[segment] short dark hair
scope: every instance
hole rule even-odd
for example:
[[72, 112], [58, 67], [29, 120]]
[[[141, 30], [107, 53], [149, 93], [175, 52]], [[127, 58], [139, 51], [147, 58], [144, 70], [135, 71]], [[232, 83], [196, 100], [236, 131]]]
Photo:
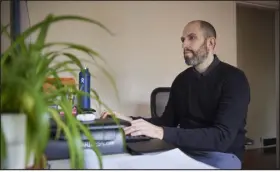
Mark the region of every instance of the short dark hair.
[[216, 38], [216, 31], [212, 24], [211, 24], [208, 22], [201, 20], [197, 20], [194, 22], [198, 22], [200, 24], [200, 28], [202, 29], [204, 33], [204, 37], [207, 38], [212, 37]]

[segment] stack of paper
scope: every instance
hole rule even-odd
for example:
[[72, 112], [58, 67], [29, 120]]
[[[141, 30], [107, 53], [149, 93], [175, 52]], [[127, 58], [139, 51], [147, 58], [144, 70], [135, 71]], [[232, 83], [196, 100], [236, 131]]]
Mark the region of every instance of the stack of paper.
[[[208, 165], [201, 162], [197, 161], [192, 158], [188, 156], [178, 149], [175, 149], [161, 153], [153, 155], [130, 156], [126, 156], [109, 158], [103, 158], [103, 163], [104, 169], [216, 169], [213, 167]], [[86, 158], [85, 166], [86, 164], [86, 169], [99, 169], [96, 156], [94, 152], [90, 151], [87, 152], [85, 152], [86, 157], [85, 160]]]

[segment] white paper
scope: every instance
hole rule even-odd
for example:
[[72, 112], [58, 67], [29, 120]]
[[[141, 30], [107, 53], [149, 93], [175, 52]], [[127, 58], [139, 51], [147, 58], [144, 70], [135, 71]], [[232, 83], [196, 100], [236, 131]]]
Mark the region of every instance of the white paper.
[[[216, 169], [213, 167], [208, 165], [201, 162], [197, 161], [192, 158], [188, 156], [178, 149], [175, 149], [161, 153], [150, 155], [142, 155], [136, 156], [124, 155], [108, 157], [103, 157], [103, 169]], [[86, 169], [99, 169], [97, 158], [94, 152], [88, 149], [85, 153], [85, 165]]]

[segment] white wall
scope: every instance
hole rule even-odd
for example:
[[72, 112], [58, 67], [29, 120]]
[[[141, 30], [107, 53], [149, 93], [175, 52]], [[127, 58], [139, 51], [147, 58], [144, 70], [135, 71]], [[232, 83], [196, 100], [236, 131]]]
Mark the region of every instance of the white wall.
[[276, 101], [275, 84], [276, 86], [275, 77], [275, 43], [274, 45], [275, 37], [275, 24], [274, 11], [270, 10], [259, 9], [244, 7], [237, 7], [237, 25], [238, 61], [238, 67], [245, 71], [249, 81], [251, 89], [251, 101], [248, 114], [247, 123], [248, 136], [255, 140], [253, 147], [260, 147], [262, 146], [260, 138], [276, 138]]
[[[92, 18], [100, 21], [116, 34], [113, 38], [100, 29], [87, 24], [83, 24], [75, 22], [63, 22], [52, 27], [48, 37], [48, 41], [70, 41], [86, 45], [96, 50], [105, 57], [108, 62], [110, 71], [114, 72], [114, 76], [117, 82], [121, 102], [117, 102], [112, 90], [108, 83], [105, 79], [99, 77], [97, 81], [92, 82], [92, 86], [97, 89], [106, 103], [115, 110], [119, 111], [127, 115], [142, 116], [150, 116], [150, 111], [149, 106], [150, 94], [153, 89], [160, 86], [170, 86], [175, 76], [187, 67], [184, 63], [181, 46], [180, 39], [183, 27], [191, 20], [200, 19], [210, 21], [215, 27], [218, 34], [218, 43], [217, 52], [221, 60], [231, 63], [236, 66], [236, 35], [235, 12], [235, 3], [230, 1], [220, 2], [207, 2], [198, 1], [192, 2], [188, 1], [176, 2], [169, 1], [161, 2], [107, 2], [95, 1], [81, 2], [67, 1], [55, 2], [41, 2], [29, 1], [28, 4], [31, 24], [36, 23], [44, 18], [48, 14], [52, 13], [57, 15], [62, 14], [76, 14]], [[84, 57], [81, 53], [80, 58]], [[92, 69], [90, 65], [87, 66]]]

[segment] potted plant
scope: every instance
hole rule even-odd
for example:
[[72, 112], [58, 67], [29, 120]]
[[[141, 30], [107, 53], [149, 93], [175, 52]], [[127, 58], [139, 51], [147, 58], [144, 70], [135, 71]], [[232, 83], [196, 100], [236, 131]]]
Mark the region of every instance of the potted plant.
[[[113, 112], [100, 99], [96, 90], [92, 89], [90, 94], [81, 91], [76, 87], [64, 85], [59, 77], [61, 72], [69, 72], [75, 77], [76, 71], [83, 69], [83, 61], [78, 58], [68, 50], [77, 50], [88, 54], [90, 58], [86, 63], [91, 63], [105, 74], [109, 78], [115, 89], [116, 89], [114, 80], [109, 73], [98, 63], [97, 59], [103, 59], [97, 52], [85, 46], [69, 42], [51, 42], [47, 43], [46, 39], [49, 28], [54, 23], [66, 20], [74, 20], [91, 23], [100, 27], [112, 34], [104, 25], [94, 20], [78, 16], [68, 15], [58, 16], [48, 15], [45, 19], [22, 32], [10, 46], [1, 56], [1, 168], [23, 168], [40, 164], [47, 144], [49, 140], [50, 118], [54, 120], [59, 128], [66, 136], [69, 147], [71, 168], [77, 168], [82, 169], [84, 164], [83, 147], [81, 136], [81, 132], [87, 137], [92, 146], [92, 148], [98, 157], [100, 168], [102, 168], [101, 155], [95, 144], [95, 140], [90, 133], [87, 127], [75, 118], [72, 114], [72, 108], [73, 102], [67, 97], [74, 96], [87, 95], [96, 100], [99, 104], [104, 106], [108, 111]], [[43, 91], [44, 84], [48, 82], [48, 78], [53, 78], [51, 84], [56, 88], [48, 92]], [[58, 112], [54, 109], [49, 107], [54, 104], [59, 105], [64, 113], [65, 120], [62, 120]], [[26, 42], [26, 38], [35, 33], [39, 33], [34, 43]], [[8, 26], [1, 26], [1, 34], [10, 37], [7, 31]], [[50, 50], [57, 45], [66, 47], [58, 51]], [[55, 60], [63, 56], [69, 60], [55, 63]]]

